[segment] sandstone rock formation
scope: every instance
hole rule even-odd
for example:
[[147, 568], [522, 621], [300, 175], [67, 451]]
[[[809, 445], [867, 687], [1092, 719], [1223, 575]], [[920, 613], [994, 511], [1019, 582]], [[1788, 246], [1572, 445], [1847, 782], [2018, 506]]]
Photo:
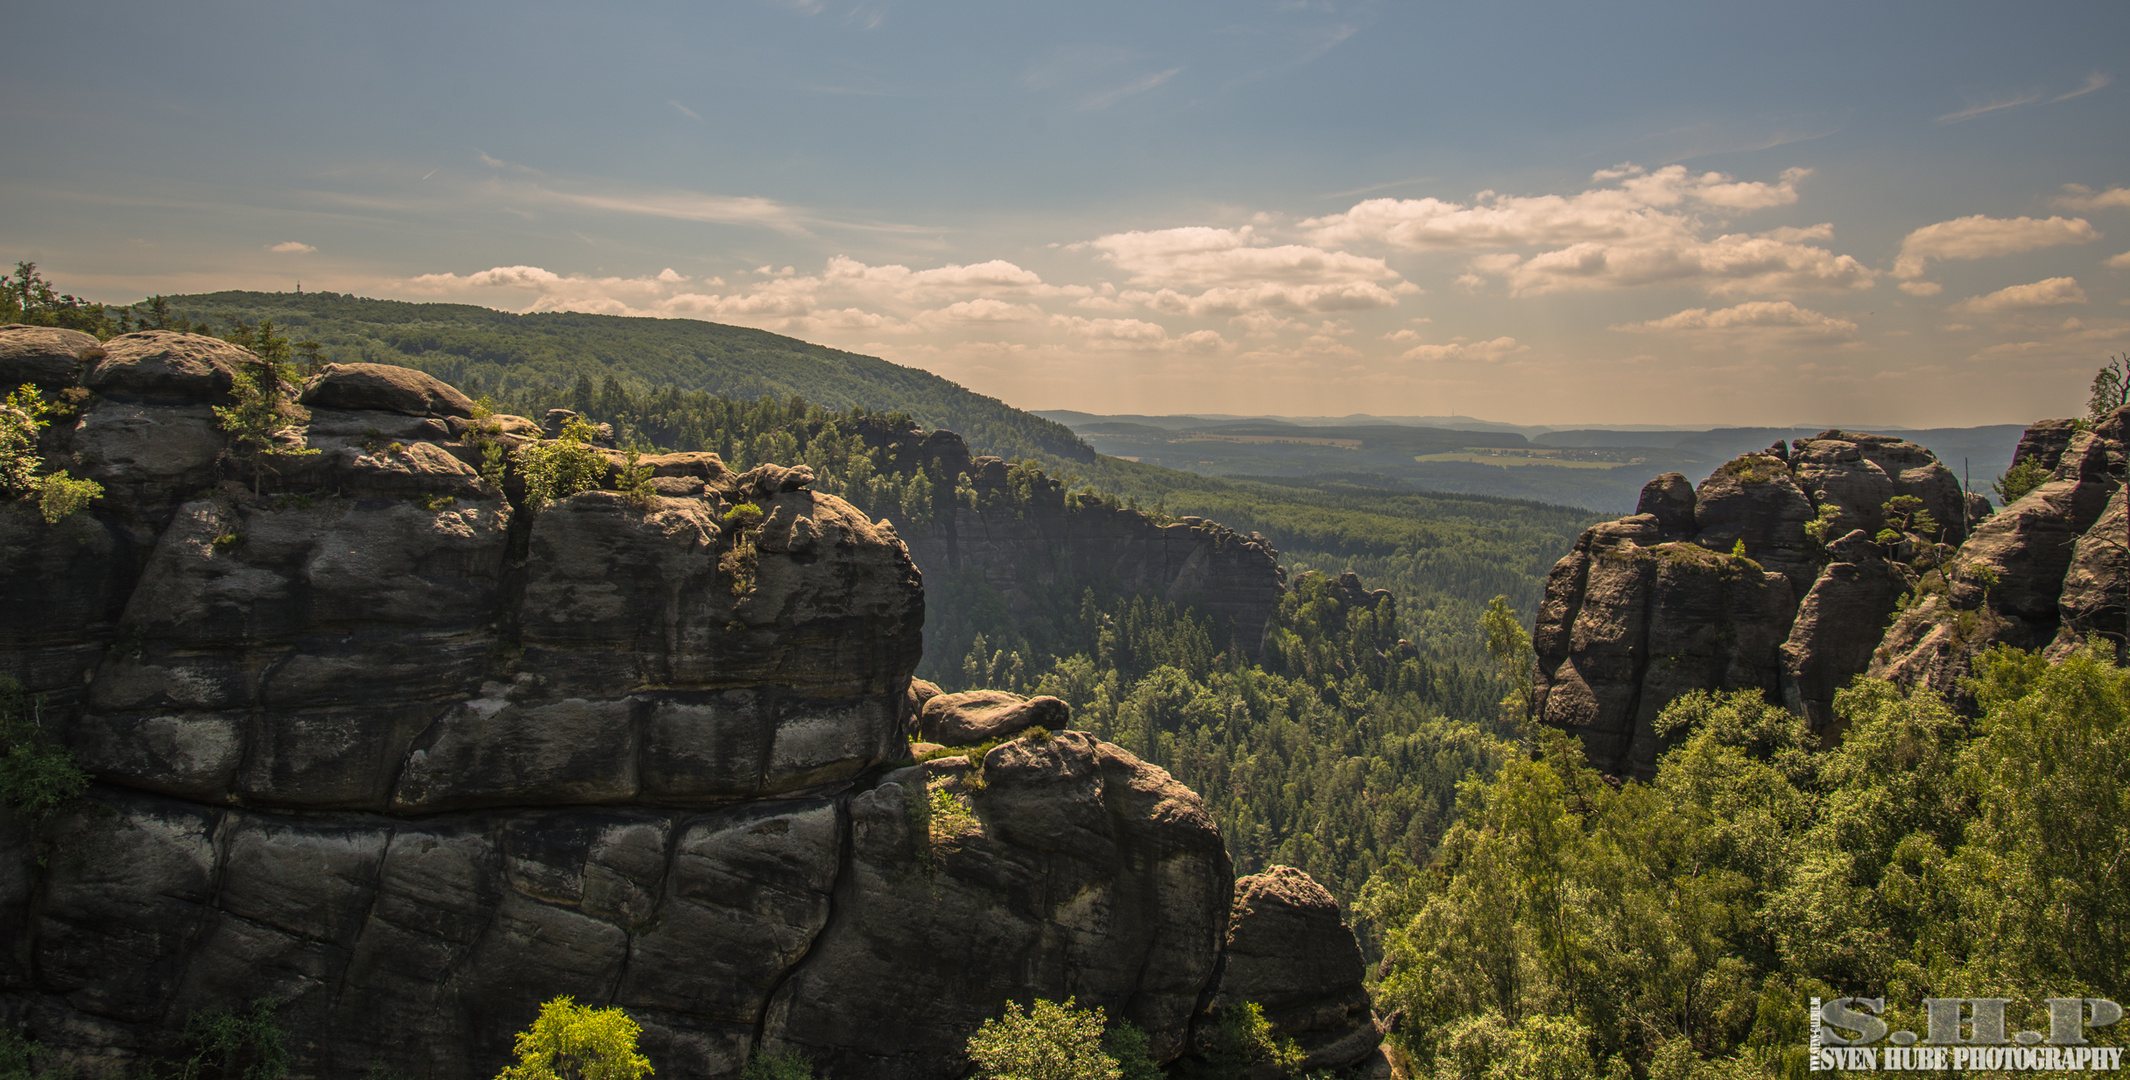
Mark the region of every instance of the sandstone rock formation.
[[978, 690], [929, 697], [923, 704], [918, 723], [919, 738], [943, 746], [964, 746], [1009, 737], [1035, 725], [1059, 730], [1070, 720], [1070, 707], [1062, 700], [1049, 696], [1030, 698], [1004, 691]]
[[[1689, 691], [1755, 689], [1827, 726], [1833, 692], [1868, 665], [1886, 620], [1911, 581], [1870, 538], [1887, 525], [1885, 504], [1897, 495], [1915, 497], [1940, 527], [1930, 539], [1956, 545], [1968, 536], [1970, 509], [1956, 479], [1921, 446], [1891, 437], [1831, 431], [1728, 462], [1695, 489], [1680, 474], [1665, 474], [1646, 485], [1635, 515], [1588, 530], [1551, 572], [1533, 636], [1538, 659], [1536, 708], [1540, 720], [1579, 735], [1595, 766], [1624, 776], [1649, 777], [1664, 746], [1652, 724], [1667, 704]], [[1813, 535], [1844, 538], [1825, 547]]]
[[1265, 872], [1236, 880], [1219, 981], [1212, 1003], [1216, 1011], [1246, 1002], [1257, 1002], [1275, 1028], [1292, 1035], [1307, 1056], [1300, 1071], [1347, 1065], [1367, 1055], [1383, 1037], [1363, 985], [1364, 963], [1332, 895], [1299, 869], [1276, 865]]
[[[1691, 689], [1756, 689], [1805, 717], [1824, 738], [1840, 736], [1831, 701], [1846, 682], [1863, 673], [1946, 692], [1959, 703], [1972, 656], [1998, 643], [2062, 654], [2093, 634], [2123, 640], [2130, 576], [2130, 523], [2123, 506], [2124, 442], [2130, 431], [2130, 406], [2085, 429], [2071, 421], [2045, 421], [2027, 430], [2017, 457], [2051, 471], [2048, 482], [1994, 515], [1922, 447], [1891, 437], [1834, 431], [1729, 462], [1694, 490], [1678, 473], [1661, 476], [1645, 487], [1637, 515], [1589, 529], [1551, 574], [1534, 636], [1538, 657], [1537, 711], [1541, 720], [1580, 735], [1594, 765], [1622, 775], [1650, 777], [1663, 744], [1648, 724], [1670, 702]], [[1908, 495], [1940, 528], [1935, 534], [1886, 537], [1888, 500]]]
[[[1120, 749], [1071, 732], [1006, 741], [983, 756], [909, 765], [907, 736], [935, 688], [912, 682], [924, 609], [920, 579], [896, 531], [808, 488], [810, 472], [767, 465], [736, 476], [708, 453], [652, 457], [651, 496], [591, 490], [531, 511], [515, 476], [500, 488], [481, 472], [489, 454], [542, 436], [530, 420], [462, 416], [450, 389], [407, 373], [331, 370], [304, 390], [310, 415], [285, 441], [319, 450], [253, 478], [228, 454], [212, 416], [250, 355], [211, 339], [154, 331], [117, 338], [60, 383], [101, 389], [56, 437], [54, 455], [107, 490], [91, 511], [50, 526], [25, 505], [0, 505], [0, 670], [43, 698], [42, 719], [96, 776], [89, 794], [43, 827], [0, 815], [0, 1017], [93, 1075], [114, 1075], [171, 1051], [188, 1015], [274, 998], [302, 1077], [494, 1075], [541, 1002], [561, 994], [628, 1008], [662, 1077], [730, 1077], [763, 1048], [807, 1051], [834, 1077], [958, 1076], [962, 1040], [1009, 999], [1077, 996], [1142, 1024], [1165, 1057], [1185, 1050], [1217, 987], [1233, 877], [1216, 828], [1195, 795]], [[1364, 1014], [1331, 1041], [1374, 1046]], [[46, 347], [0, 330], [0, 358]], [[743, 500], [765, 511], [753, 526], [724, 512]]]
[[2130, 543], [2120, 505], [2124, 478], [2124, 434], [2130, 426], [2130, 407], [2123, 407], [2090, 430], [2072, 431], [2068, 421], [2035, 426], [2020, 443], [2020, 451], [2051, 471], [2049, 480], [1983, 523], [1952, 560], [1949, 582], [1919, 599], [1888, 630], [1874, 657], [1870, 673], [1909, 685], [1928, 686], [1966, 703], [1960, 684], [1974, 655], [1995, 644], [2063, 653], [2093, 634], [2119, 642], [2123, 639], [2123, 547]]

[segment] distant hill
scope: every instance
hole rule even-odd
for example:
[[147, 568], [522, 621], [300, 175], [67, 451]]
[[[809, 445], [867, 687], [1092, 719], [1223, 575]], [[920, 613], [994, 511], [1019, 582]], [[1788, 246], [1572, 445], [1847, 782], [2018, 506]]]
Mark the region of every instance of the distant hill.
[[[1104, 455], [1211, 476], [1250, 477], [1288, 484], [1335, 480], [1379, 488], [1485, 495], [1575, 506], [1606, 513], [1631, 513], [1643, 484], [1660, 473], [1677, 471], [1698, 482], [1725, 461], [1776, 441], [1818, 435], [1827, 425], [1790, 428], [1659, 429], [1650, 427], [1565, 429], [1508, 425], [1464, 417], [1348, 418], [1103, 415], [1047, 410], [1040, 415], [1066, 423]], [[2016, 424], [1969, 428], [1883, 429], [1929, 448], [1977, 491], [1988, 495], [1991, 482], [2007, 469], [2023, 428]]]
[[686, 319], [655, 319], [572, 313], [515, 314], [471, 305], [377, 300], [327, 292], [299, 294], [231, 291], [168, 297], [173, 313], [223, 330], [233, 318], [252, 324], [269, 317], [293, 338], [317, 340], [330, 361], [388, 363], [423, 369], [476, 394], [539, 385], [568, 388], [582, 375], [598, 386], [609, 375], [634, 394], [669, 386], [746, 400], [797, 395], [835, 411], [858, 407], [907, 413], [927, 427], [954, 429], [980, 452], [1009, 457], [1038, 455], [1073, 461], [1091, 461], [1095, 453], [1064, 425], [1006, 405], [928, 372], [759, 330]]

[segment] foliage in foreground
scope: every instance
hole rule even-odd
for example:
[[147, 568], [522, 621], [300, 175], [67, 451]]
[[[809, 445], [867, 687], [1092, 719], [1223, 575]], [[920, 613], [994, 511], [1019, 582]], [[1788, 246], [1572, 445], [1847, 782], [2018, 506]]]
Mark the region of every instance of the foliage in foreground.
[[102, 495], [102, 486], [91, 480], [72, 478], [63, 468], [46, 471], [44, 458], [38, 452], [38, 433], [49, 424], [45, 417], [58, 410], [33, 386], [25, 383], [0, 401], [0, 496], [36, 503], [45, 522], [55, 524]]
[[516, 1036], [515, 1049], [520, 1061], [501, 1072], [496, 1080], [635, 1080], [653, 1073], [648, 1059], [637, 1053], [637, 1041], [642, 1028], [619, 1007], [599, 1008], [577, 1005], [572, 997], [564, 995], [543, 1004], [534, 1025]]
[[1846, 729], [1838, 748], [1816, 751], [1802, 721], [1752, 693], [1688, 695], [1667, 708], [1661, 723], [1682, 736], [1651, 782], [1613, 786], [1586, 765], [1579, 746], [1558, 731], [1541, 736], [1535, 754], [1462, 791], [1463, 815], [1426, 871], [1379, 874], [1360, 906], [1387, 937], [1387, 974], [1378, 989], [1378, 1010], [1406, 1009], [1402, 1046], [1433, 1076], [1789, 1076], [1804, 1069], [1806, 996], [1885, 996], [1893, 1026], [1920, 1030], [1922, 997], [2010, 997], [2012, 1023], [2047, 1027], [2032, 1014], [2046, 996], [2130, 997], [2130, 696], [2130, 674], [2089, 648], [2056, 665], [2001, 647], [1981, 657], [1972, 686], [1982, 715], [1967, 721], [1934, 695], [1861, 679], [1834, 703]]
[[[1157, 1080], [1165, 1074], [1149, 1054], [1149, 1036], [1128, 1021], [1107, 1027], [1103, 1009], [1079, 1006], [1069, 997], [1063, 1004], [1039, 998], [1026, 1008], [1010, 1001], [1001, 1016], [986, 1021], [968, 1041], [965, 1052], [982, 1080]], [[1207, 1048], [1180, 1061], [1178, 1074], [1188, 1080], [1241, 1080], [1246, 1076], [1293, 1077], [1304, 1056], [1291, 1039], [1277, 1037], [1257, 1004], [1249, 1001], [1223, 1011]]]

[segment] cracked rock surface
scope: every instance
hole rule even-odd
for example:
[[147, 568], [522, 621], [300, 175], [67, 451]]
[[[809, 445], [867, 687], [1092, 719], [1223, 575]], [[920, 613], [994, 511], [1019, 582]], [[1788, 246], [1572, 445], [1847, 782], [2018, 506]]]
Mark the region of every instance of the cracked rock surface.
[[[248, 355], [216, 340], [154, 331], [121, 337], [67, 366], [67, 340], [0, 327], [0, 359], [98, 394], [47, 435], [46, 456], [106, 486], [94, 509], [51, 526], [22, 504], [0, 505], [0, 669], [42, 698], [40, 720], [96, 777], [89, 794], [40, 827], [0, 814], [0, 1017], [90, 1076], [130, 1075], [175, 1048], [187, 1016], [275, 999], [299, 1077], [492, 1077], [542, 1003], [560, 995], [628, 1010], [661, 1077], [731, 1077], [762, 1050], [799, 1049], [832, 1077], [958, 1077], [964, 1040], [1008, 1001], [1075, 996], [1142, 1024], [1164, 1057], [1181, 1053], [1205, 1016], [1228, 927], [1232, 874], [1217, 828], [1196, 795], [1156, 768], [1079, 732], [1041, 733], [996, 745], [978, 764], [959, 757], [910, 766], [907, 738], [929, 688], [912, 684], [924, 614], [920, 576], [893, 529], [809, 488], [810, 472], [771, 465], [734, 475], [712, 454], [653, 456], [652, 497], [591, 490], [530, 513], [522, 492], [483, 477], [484, 443], [510, 449], [543, 433], [522, 417], [470, 418], [455, 390], [417, 373], [350, 364], [312, 379], [286, 441], [317, 450], [255, 478], [226, 456], [212, 416]], [[1375, 1045], [1366, 1009], [1351, 1024], [1356, 1059]], [[723, 519], [741, 501], [764, 511], [752, 528]]]

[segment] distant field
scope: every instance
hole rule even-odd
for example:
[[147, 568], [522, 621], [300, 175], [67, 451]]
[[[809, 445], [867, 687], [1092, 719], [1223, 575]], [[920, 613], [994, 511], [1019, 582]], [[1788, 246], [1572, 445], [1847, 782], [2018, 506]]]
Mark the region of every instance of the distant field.
[[1517, 454], [1461, 451], [1416, 456], [1413, 460], [1418, 463], [1461, 462], [1508, 467], [1544, 467], [1606, 470], [1627, 467], [1630, 463], [1575, 460], [1538, 453]]

